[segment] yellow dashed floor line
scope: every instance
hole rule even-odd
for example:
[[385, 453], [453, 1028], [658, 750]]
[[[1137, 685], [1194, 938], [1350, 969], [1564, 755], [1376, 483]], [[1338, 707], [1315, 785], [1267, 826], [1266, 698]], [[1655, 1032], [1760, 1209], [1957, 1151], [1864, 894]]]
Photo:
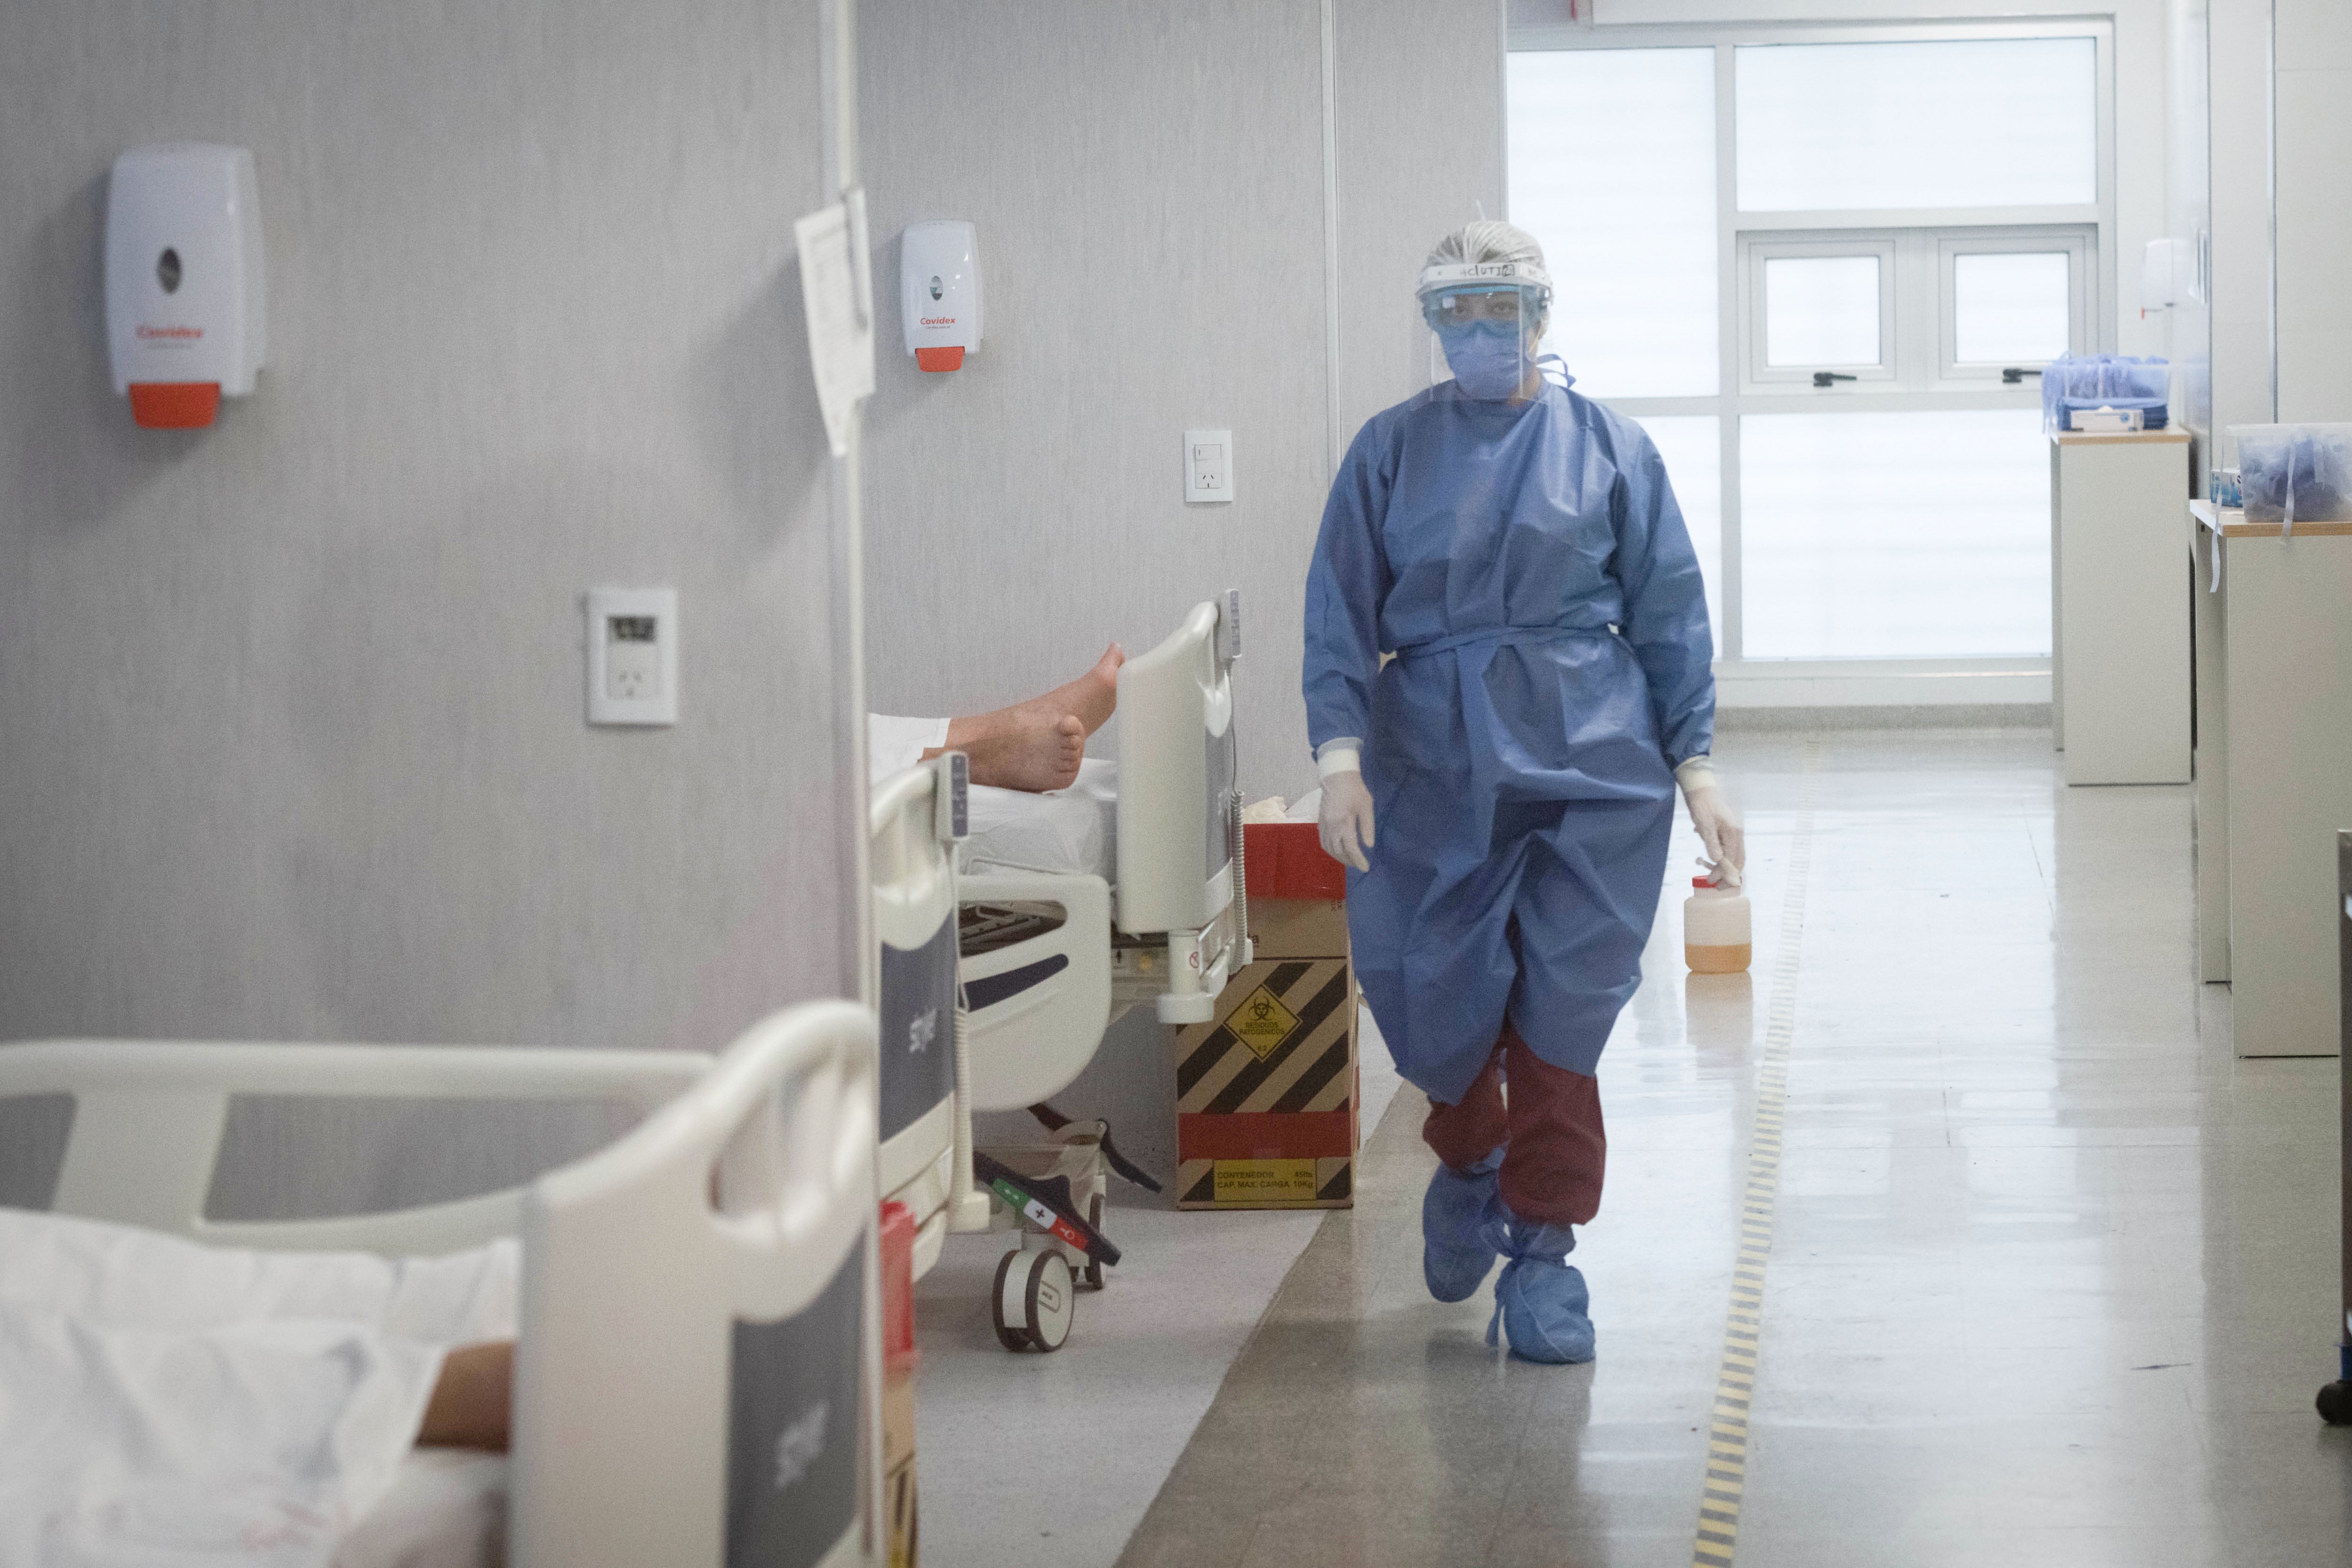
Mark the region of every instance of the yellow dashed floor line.
[[1707, 1462], [1694, 1547], [1693, 1568], [1729, 1568], [1734, 1561], [1748, 1470], [1750, 1413], [1756, 1382], [1766, 1274], [1772, 1241], [1785, 1125], [1789, 1059], [1813, 825], [1814, 774], [1818, 765], [1818, 743], [1806, 743], [1803, 790], [1792, 836], [1783, 906], [1783, 918], [1758, 1086], [1750, 1152], [1745, 1172], [1738, 1247], [1712, 1410]]

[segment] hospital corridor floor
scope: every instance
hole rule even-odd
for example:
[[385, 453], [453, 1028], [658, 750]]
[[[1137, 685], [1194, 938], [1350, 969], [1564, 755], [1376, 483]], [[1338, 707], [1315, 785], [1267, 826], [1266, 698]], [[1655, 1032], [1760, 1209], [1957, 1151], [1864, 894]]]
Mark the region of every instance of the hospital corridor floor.
[[[2191, 821], [2186, 788], [2066, 788], [2043, 731], [1732, 733], [1718, 745], [1747, 813], [1756, 947], [1748, 976], [1692, 977], [1681, 966], [1678, 896], [1696, 844], [1682, 826], [1643, 984], [1600, 1069], [1612, 1144], [1605, 1202], [1573, 1258], [1591, 1283], [1599, 1360], [1566, 1369], [1508, 1361], [1485, 1343], [1490, 1291], [1457, 1307], [1433, 1302], [1421, 1283], [1419, 1201], [1433, 1161], [1418, 1141], [1422, 1098], [1405, 1088], [1368, 1136], [1355, 1209], [1316, 1215], [1157, 1215], [1134, 1247], [1183, 1246], [1189, 1260], [1124, 1280], [1083, 1306], [1069, 1356], [1096, 1320], [1120, 1347], [1071, 1375], [926, 1322], [922, 1429], [926, 1555], [959, 1564], [1117, 1562], [1123, 1568], [1991, 1565], [2011, 1568], [2352, 1564], [2352, 1431], [2324, 1428], [2310, 1402], [2335, 1372], [2338, 1268], [2337, 1063], [2331, 1058], [2237, 1061], [2229, 1048], [2228, 992], [2195, 977]], [[988, 1491], [1024, 1499], [975, 1531], [952, 1505]], [[992, 1451], [934, 1445], [989, 1425]]]

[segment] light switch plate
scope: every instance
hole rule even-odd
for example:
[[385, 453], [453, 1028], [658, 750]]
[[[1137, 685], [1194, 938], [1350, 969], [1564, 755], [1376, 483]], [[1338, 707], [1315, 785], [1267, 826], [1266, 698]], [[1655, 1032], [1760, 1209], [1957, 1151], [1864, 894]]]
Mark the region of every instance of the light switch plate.
[[629, 589], [599, 587], [586, 595], [587, 721], [592, 725], [666, 726], [677, 723], [678, 671], [678, 616], [677, 590], [670, 588]]
[[1188, 430], [1184, 433], [1185, 484], [1184, 499], [1188, 502], [1229, 502], [1234, 500], [1232, 432], [1228, 430]]

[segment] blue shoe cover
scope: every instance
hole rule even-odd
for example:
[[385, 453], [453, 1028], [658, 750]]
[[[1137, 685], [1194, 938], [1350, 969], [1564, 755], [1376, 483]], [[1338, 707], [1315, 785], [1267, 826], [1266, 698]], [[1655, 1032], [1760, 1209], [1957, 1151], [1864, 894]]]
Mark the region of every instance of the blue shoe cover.
[[1513, 1258], [1506, 1266], [1496, 1286], [1496, 1310], [1486, 1333], [1489, 1346], [1497, 1343], [1497, 1327], [1507, 1336], [1512, 1353], [1527, 1361], [1555, 1364], [1588, 1363], [1595, 1357], [1595, 1332], [1588, 1313], [1589, 1295], [1580, 1269], [1546, 1258]]
[[1589, 1294], [1580, 1271], [1564, 1261], [1576, 1244], [1571, 1227], [1517, 1220], [1505, 1209], [1508, 1261], [1496, 1285], [1496, 1310], [1486, 1338], [1490, 1348], [1498, 1342], [1498, 1329], [1508, 1337], [1511, 1352], [1524, 1360], [1552, 1364], [1580, 1363], [1595, 1359], [1595, 1333], [1588, 1313]]
[[1424, 1277], [1431, 1294], [1441, 1302], [1459, 1302], [1476, 1293], [1504, 1246], [1503, 1211], [1497, 1194], [1501, 1151], [1496, 1149], [1465, 1173], [1441, 1163], [1430, 1181], [1423, 1202]]

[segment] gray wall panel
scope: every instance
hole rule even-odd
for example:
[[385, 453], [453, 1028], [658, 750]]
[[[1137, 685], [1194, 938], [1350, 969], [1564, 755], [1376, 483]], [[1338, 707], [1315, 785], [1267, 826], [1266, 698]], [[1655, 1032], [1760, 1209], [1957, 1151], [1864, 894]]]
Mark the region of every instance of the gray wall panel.
[[[139, 2], [0, 7], [0, 1037], [66, 1033], [717, 1047], [771, 1006], [835, 988], [824, 455], [799, 323], [790, 220], [819, 200], [816, 7], [726, 0], [683, 14], [630, 3]], [[107, 164], [125, 146], [187, 137], [246, 143], [256, 151], [268, 256], [271, 359], [258, 392], [203, 433], [139, 432], [107, 384], [97, 262]], [[677, 584], [683, 598], [683, 722], [667, 732], [590, 731], [582, 721], [581, 590], [602, 582]]]
[[1348, 441], [1369, 417], [1429, 385], [1428, 338], [1418, 314], [1412, 289], [1427, 252], [1440, 237], [1479, 216], [1506, 218], [1503, 138], [1503, 12], [1492, 0], [1447, 0], [1436, 5], [1403, 0], [1338, 0], [1336, 118], [1340, 247], [1341, 428]]
[[[1298, 682], [1303, 577], [1326, 488], [1319, 12], [1312, 0], [1227, 0], [1183, 7], [995, 1], [942, 7], [915, 0], [871, 0], [861, 7], [861, 118], [881, 296], [889, 302], [866, 458], [869, 686], [877, 710], [935, 715], [994, 708], [1072, 679], [1114, 638], [1140, 652], [1169, 632], [1185, 608], [1232, 585], [1244, 588], [1248, 645], [1239, 680], [1244, 783], [1254, 795], [1310, 786]], [[898, 234], [908, 221], [966, 218], [978, 226], [987, 339], [960, 372], [927, 375], [908, 356], [897, 312]], [[1199, 426], [1234, 429], [1236, 500], [1227, 505], [1183, 502], [1181, 432]], [[1115, 731], [1093, 748], [1115, 755]]]

